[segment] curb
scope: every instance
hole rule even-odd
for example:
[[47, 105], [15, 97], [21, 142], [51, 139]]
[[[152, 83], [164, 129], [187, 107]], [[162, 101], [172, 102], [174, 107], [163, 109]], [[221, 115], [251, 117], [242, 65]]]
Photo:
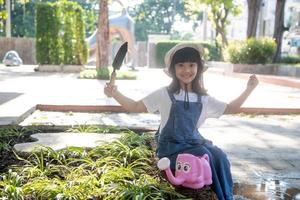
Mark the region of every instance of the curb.
[[[256, 74], [256, 75], [261, 82], [277, 85], [287, 87], [295, 88], [300, 89], [300, 78], [299, 80], [290, 78], [291, 77], [285, 77], [268, 75], [264, 75]], [[219, 68], [214, 68], [216, 69], [210, 68], [208, 72], [211, 73], [224, 75], [233, 77], [238, 78], [244, 79], [248, 79], [248, 77], [252, 74], [246, 73], [241, 73], [231, 72], [229, 73]]]
[[[96, 106], [68, 105], [50, 105], [38, 104], [36, 107], [37, 110], [46, 111], [67, 112], [84, 112], [93, 113], [112, 112], [126, 112], [126, 110], [121, 106], [101, 105]], [[275, 114], [283, 115], [292, 114], [300, 114], [300, 108], [260, 108], [250, 107], [252, 108], [242, 107], [236, 114], [240, 113], [249, 114], [256, 114], [261, 115], [270, 114], [268, 115]]]
[[93, 113], [112, 112], [126, 112], [126, 110], [120, 106], [102, 105], [97, 106], [93, 105], [52, 105], [42, 104], [38, 104], [36, 107], [37, 110], [45, 111], [68, 112], [86, 112]]

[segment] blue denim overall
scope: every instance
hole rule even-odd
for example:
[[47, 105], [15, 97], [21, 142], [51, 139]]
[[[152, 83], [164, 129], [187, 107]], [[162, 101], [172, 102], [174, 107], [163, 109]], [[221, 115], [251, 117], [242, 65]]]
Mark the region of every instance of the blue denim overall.
[[212, 171], [212, 179], [213, 181], [212, 188], [215, 192], [219, 200], [229, 200], [233, 199], [233, 191], [232, 193], [233, 184], [230, 169], [230, 164], [225, 153], [220, 149], [203, 138], [198, 131], [197, 124], [199, 118], [202, 110], [201, 96], [198, 95], [198, 99], [197, 102], [189, 102], [188, 110], [183, 107], [186, 102], [176, 100], [174, 96], [168, 91], [172, 104], [168, 121], [160, 134], [157, 131], [156, 140], [158, 145], [157, 150], [157, 154], [158, 158], [167, 157], [171, 160], [171, 168], [174, 172], [177, 155], [181, 153], [189, 153], [197, 156], [201, 156], [205, 153], [209, 155], [210, 164]]

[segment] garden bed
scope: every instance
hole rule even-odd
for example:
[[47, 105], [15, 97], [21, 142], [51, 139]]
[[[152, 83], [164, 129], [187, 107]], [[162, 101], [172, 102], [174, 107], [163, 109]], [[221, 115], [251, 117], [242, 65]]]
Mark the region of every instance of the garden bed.
[[[172, 187], [161, 175], [156, 166], [156, 160], [153, 148], [154, 145], [153, 134], [149, 133], [143, 133], [137, 134], [131, 131], [122, 131], [122, 138], [116, 141], [91, 149], [71, 147], [58, 151], [48, 148], [25, 155], [18, 155], [12, 152], [12, 145], [17, 142], [30, 141], [30, 134], [28, 130], [19, 129], [16, 134], [10, 134], [6, 141], [9, 147], [6, 151], [1, 150], [1, 154], [13, 157], [13, 159], [2, 159], [5, 166], [1, 171], [0, 186], [0, 193], [4, 198], [13, 199], [117, 199], [152, 199], [156, 198], [163, 199], [181, 199], [186, 197], [181, 194], [182, 189]], [[209, 189], [205, 188], [203, 192], [214, 199], [214, 193]], [[7, 130], [18, 130], [16, 129], [2, 129], [2, 136], [10, 132]], [[195, 195], [194, 191], [190, 190], [184, 195]], [[80, 128], [78, 131], [82, 132], [89, 130]], [[197, 194], [205, 195], [198, 191]]]

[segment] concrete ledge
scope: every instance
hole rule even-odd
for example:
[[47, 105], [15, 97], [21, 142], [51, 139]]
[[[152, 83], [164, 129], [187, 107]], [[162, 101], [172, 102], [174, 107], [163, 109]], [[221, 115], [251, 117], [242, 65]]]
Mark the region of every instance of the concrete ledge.
[[[106, 112], [119, 113], [126, 112], [124, 108], [121, 106], [113, 106], [107, 105], [91, 106], [71, 105], [47, 105], [39, 104], [36, 106], [37, 110], [46, 111], [67, 112], [86, 112], [97, 113]], [[256, 109], [255, 107], [249, 108], [245, 107], [240, 109], [239, 113], [252, 114], [300, 114], [300, 108], [261, 108], [257, 107]]]
[[296, 114], [300, 114], [300, 108], [241, 108], [239, 112], [241, 113], [250, 114], [256, 114], [269, 115], [276, 114], [283, 115]]
[[94, 113], [109, 112], [126, 112], [124, 108], [120, 106], [103, 105], [97, 106], [93, 106], [73, 105], [49, 105], [39, 104], [36, 106], [37, 110], [46, 111], [68, 112], [90, 112]]
[[81, 65], [40, 65], [34, 70], [41, 72], [56, 72], [73, 73], [78, 73], [85, 67]]
[[[286, 77], [267, 75], [258, 75], [258, 74], [256, 75], [261, 82], [277, 85], [287, 87], [295, 88], [300, 89], [300, 79], [296, 79], [292, 77]], [[250, 75], [251, 74], [243, 73], [230, 73], [226, 72], [226, 70], [219, 68], [209, 68], [209, 73], [220, 74], [243, 79], [248, 79]]]

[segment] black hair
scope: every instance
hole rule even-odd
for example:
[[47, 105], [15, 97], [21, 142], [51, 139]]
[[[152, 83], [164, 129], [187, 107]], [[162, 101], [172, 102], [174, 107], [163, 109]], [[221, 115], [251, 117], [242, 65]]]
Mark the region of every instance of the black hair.
[[197, 73], [194, 80], [192, 82], [192, 91], [200, 95], [207, 95], [207, 93], [203, 85], [202, 75], [204, 67], [204, 64], [201, 58], [199, 51], [194, 48], [190, 47], [185, 47], [175, 52], [172, 58], [171, 63], [169, 69], [169, 73], [172, 77], [172, 81], [168, 88], [169, 89], [171, 93], [179, 93], [180, 91], [180, 83], [175, 73], [175, 65], [178, 63], [189, 62], [193, 62], [197, 63]]

